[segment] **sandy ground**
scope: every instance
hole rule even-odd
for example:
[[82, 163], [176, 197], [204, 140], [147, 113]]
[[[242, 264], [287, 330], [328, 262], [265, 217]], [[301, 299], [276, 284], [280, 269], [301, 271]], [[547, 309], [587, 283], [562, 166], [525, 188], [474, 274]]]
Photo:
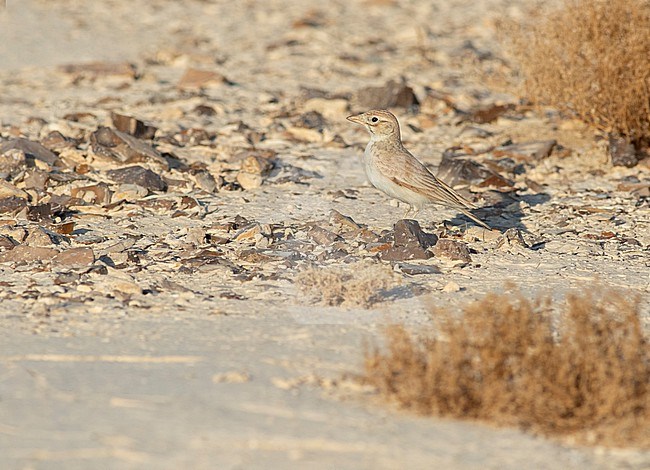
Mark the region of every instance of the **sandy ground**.
[[[111, 192], [103, 203], [87, 198], [46, 223], [25, 210], [1, 213], [1, 234], [26, 245], [64, 252], [76, 248], [91, 248], [91, 261], [68, 264], [47, 258], [28, 263], [18, 257], [0, 264], [0, 460], [2, 468], [459, 468], [648, 468], [650, 457], [641, 451], [573, 448], [511, 430], [410, 416], [374, 402], [373, 394], [346, 377], [361, 371], [364, 344], [380, 342], [383, 325], [402, 322], [415, 329], [431, 323], [434, 307], [452, 307], [515, 283], [526, 295], [543, 294], [561, 300], [568, 292], [612, 288], [642, 296], [643, 325], [650, 326], [650, 205], [639, 193], [650, 181], [648, 165], [627, 169], [607, 167], [603, 144], [580, 124], [549, 113], [516, 110], [488, 123], [467, 122], [462, 111], [518, 100], [484, 78], [506, 69], [507, 62], [496, 40], [495, 21], [520, 15], [523, 2], [511, 0], [458, 1], [187, 1], [114, 1], [94, 2], [10, 0], [0, 15], [0, 144], [19, 137], [41, 142], [54, 131], [75, 141], [55, 150], [63, 164], [37, 163], [35, 175], [49, 174], [49, 182], [39, 189], [14, 174], [15, 187], [29, 195], [30, 205], [101, 183]], [[418, 218], [425, 231], [440, 233], [443, 220], [451, 221], [446, 236], [469, 245], [472, 261], [459, 263], [440, 258], [408, 262], [379, 261], [376, 250], [403, 210], [368, 185], [359, 160], [368, 136], [343, 118], [360, 110], [358, 90], [404, 78], [422, 104], [419, 111], [396, 107], [407, 147], [435, 168], [444, 150], [458, 145], [476, 152], [512, 143], [554, 139], [558, 143], [549, 157], [524, 163], [525, 171], [507, 175], [515, 184], [507, 193], [473, 186], [467, 194], [488, 207], [478, 214], [499, 230], [518, 229], [527, 246], [481, 235], [452, 211], [426, 210]], [[133, 164], [100, 157], [89, 141], [99, 126], [111, 126], [111, 111], [132, 116], [158, 128], [154, 140], [142, 139], [159, 153], [135, 162], [165, 177], [166, 191], [117, 184], [108, 172]], [[319, 305], [297, 285], [295, 276], [310, 266], [359, 273], [374, 269], [392, 274], [393, 284], [372, 307]], [[237, 184], [243, 157], [250, 154], [272, 156], [273, 168], [260, 186], [242, 190]], [[368, 232], [351, 235], [330, 222], [332, 209], [352, 218]], [[60, 67], [91, 62], [125, 65], [99, 69]], [[436, 274], [412, 274], [414, 266], [436, 266]], [[57, 235], [58, 226], [73, 220], [73, 232]], [[214, 73], [190, 80], [186, 74], [191, 69]], [[324, 120], [313, 125], [314, 109], [322, 113]], [[434, 91], [446, 99], [425, 100]]]

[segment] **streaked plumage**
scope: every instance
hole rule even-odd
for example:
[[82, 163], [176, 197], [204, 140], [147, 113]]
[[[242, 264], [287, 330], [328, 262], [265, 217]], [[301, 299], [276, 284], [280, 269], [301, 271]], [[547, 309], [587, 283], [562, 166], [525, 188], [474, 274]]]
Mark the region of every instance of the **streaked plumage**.
[[416, 214], [426, 205], [432, 203], [458, 210], [478, 224], [490, 230], [490, 227], [467, 210], [475, 208], [473, 204], [465, 199], [434, 175], [402, 145], [399, 124], [395, 116], [386, 110], [372, 110], [355, 116], [349, 116], [347, 120], [364, 125], [371, 134], [371, 138], [364, 152], [364, 164], [367, 176], [372, 185], [392, 197], [410, 205], [406, 215], [414, 209]]

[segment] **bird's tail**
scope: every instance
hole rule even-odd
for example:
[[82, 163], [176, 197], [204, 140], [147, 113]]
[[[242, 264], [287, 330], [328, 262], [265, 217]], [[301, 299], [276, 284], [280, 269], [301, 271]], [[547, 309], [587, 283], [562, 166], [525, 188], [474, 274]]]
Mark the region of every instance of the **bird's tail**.
[[462, 208], [458, 208], [461, 212], [469, 218], [476, 223], [489, 230], [492, 230], [492, 228], [484, 222], [472, 214], [469, 210]]

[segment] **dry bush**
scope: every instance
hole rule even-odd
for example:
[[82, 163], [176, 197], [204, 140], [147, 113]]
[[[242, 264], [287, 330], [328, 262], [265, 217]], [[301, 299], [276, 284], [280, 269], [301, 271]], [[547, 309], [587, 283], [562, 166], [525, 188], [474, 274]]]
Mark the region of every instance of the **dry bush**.
[[540, 9], [529, 11], [525, 19], [516, 24], [501, 24], [509, 41], [513, 55], [520, 65], [529, 98], [536, 103], [549, 105], [573, 114], [603, 131], [623, 135], [639, 146], [650, 139], [650, 0], [566, 0], [552, 9]]
[[650, 349], [640, 326], [637, 303], [610, 293], [607, 301], [586, 297], [571, 297], [568, 301], [555, 338], [550, 317], [541, 303], [532, 304], [524, 299], [492, 295], [464, 308], [464, 318], [444, 324], [439, 339], [432, 335], [417, 340], [402, 327], [394, 326], [388, 329], [386, 353], [376, 350], [366, 355], [364, 380], [377, 387], [382, 395], [404, 407], [421, 413], [467, 419], [476, 419], [520, 428], [547, 435], [571, 436], [576, 442], [617, 446], [650, 446]]
[[384, 266], [364, 264], [350, 269], [336, 268], [309, 268], [298, 275], [296, 279], [297, 283], [304, 293], [314, 298], [322, 304], [333, 306], [343, 305], [352, 306], [358, 306], [366, 308], [381, 300], [381, 291], [397, 285], [394, 275], [390, 269]]

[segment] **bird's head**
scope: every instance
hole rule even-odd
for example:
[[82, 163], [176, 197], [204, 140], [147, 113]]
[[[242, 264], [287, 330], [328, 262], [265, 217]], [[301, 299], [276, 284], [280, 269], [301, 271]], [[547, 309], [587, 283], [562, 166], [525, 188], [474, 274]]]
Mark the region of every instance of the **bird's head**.
[[399, 124], [395, 116], [391, 113], [385, 110], [371, 110], [364, 113], [347, 117], [348, 120], [365, 126], [375, 140], [394, 137], [400, 138], [400, 133]]

